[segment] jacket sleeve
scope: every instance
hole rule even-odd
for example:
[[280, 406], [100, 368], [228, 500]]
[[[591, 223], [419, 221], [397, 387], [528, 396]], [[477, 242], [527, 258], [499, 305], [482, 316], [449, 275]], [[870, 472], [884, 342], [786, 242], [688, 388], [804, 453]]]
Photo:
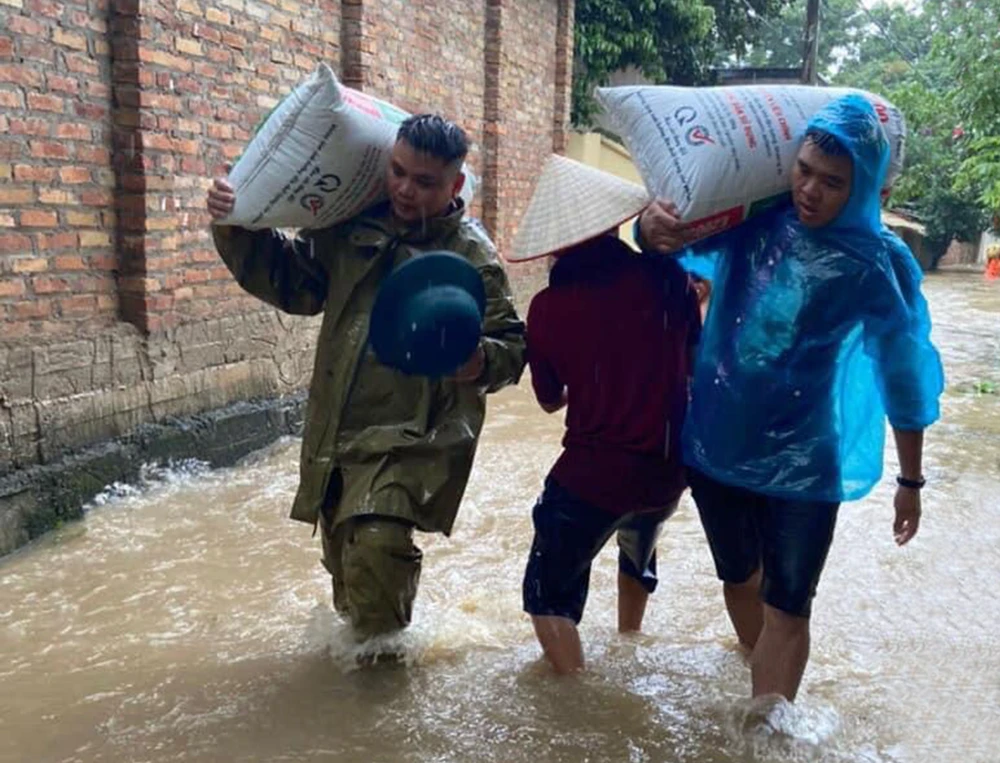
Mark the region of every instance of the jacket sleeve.
[[250, 230], [234, 226], [213, 226], [213, 237], [217, 251], [242, 288], [251, 294], [284, 312], [300, 315], [315, 315], [323, 310], [329, 283], [329, 275], [312, 253], [312, 239], [307, 237], [290, 238], [276, 230]]
[[940, 357], [930, 338], [931, 320], [926, 300], [920, 290], [921, 273], [915, 260], [904, 244], [890, 245], [891, 272], [875, 271], [874, 293], [869, 303], [873, 308], [865, 323], [865, 349], [875, 363], [877, 384], [890, 424], [897, 429], [907, 431], [923, 430], [937, 420], [940, 414], [939, 398], [943, 391], [944, 375]]
[[487, 392], [494, 392], [519, 381], [526, 361], [525, 325], [518, 316], [509, 283], [505, 271], [499, 263], [495, 261], [479, 267], [486, 294], [486, 305], [481, 342], [485, 353], [485, 367], [480, 380]]
[[531, 381], [536, 399], [542, 405], [557, 403], [561, 398], [565, 385], [560, 379], [557, 372], [548, 355], [544, 332], [548, 326], [545, 307], [546, 291], [535, 295], [528, 310], [526, 335], [528, 348], [527, 357], [531, 375]]

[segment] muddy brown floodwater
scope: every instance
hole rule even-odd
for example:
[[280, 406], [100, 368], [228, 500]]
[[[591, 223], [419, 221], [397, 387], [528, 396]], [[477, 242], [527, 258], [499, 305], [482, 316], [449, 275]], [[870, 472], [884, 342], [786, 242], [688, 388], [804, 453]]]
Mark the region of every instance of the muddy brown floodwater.
[[[582, 627], [589, 670], [579, 678], [551, 679], [520, 607], [520, 581], [531, 537], [530, 508], [557, 450], [562, 422], [537, 410], [526, 384], [493, 398], [476, 468], [452, 538], [422, 537], [426, 561], [413, 626], [404, 637], [408, 666], [355, 670], [355, 647], [329, 609], [329, 584], [318, 562], [319, 548], [306, 526], [285, 519], [296, 486], [298, 441], [284, 440], [232, 469], [210, 471], [195, 462], [148, 470], [142, 485], [110, 488], [89, 510], [85, 518], [0, 561], [0, 760], [24, 762], [117, 761], [381, 761], [444, 762], [597, 761], [998, 763], [1000, 756], [1000, 399], [985, 382], [1000, 382], [1000, 287], [969, 275], [932, 275], [926, 283], [948, 379], [942, 419], [927, 435], [925, 514], [920, 536], [902, 550], [891, 540], [893, 481], [887, 478], [866, 500], [845, 506], [815, 609], [813, 654], [799, 702], [784, 712], [781, 736], [764, 737], [744, 731], [749, 676], [730, 631], [705, 541], [688, 498], [668, 525], [660, 545], [661, 588], [651, 601], [644, 635], [623, 638], [614, 631], [614, 552], [608, 547], [595, 565], [591, 597]], [[895, 474], [895, 455], [888, 449], [886, 474]]]

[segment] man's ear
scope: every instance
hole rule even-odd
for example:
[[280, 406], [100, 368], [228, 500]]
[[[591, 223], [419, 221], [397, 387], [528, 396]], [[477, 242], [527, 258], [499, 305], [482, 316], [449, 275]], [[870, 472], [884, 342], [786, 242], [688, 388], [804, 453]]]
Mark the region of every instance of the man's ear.
[[464, 187], [466, 180], [465, 172], [459, 171], [455, 179], [452, 191], [452, 198], [457, 198]]

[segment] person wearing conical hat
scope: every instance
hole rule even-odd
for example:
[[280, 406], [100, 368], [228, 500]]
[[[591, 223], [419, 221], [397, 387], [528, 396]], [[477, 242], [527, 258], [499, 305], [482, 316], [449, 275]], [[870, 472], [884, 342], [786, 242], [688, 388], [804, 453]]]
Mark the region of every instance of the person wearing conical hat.
[[532, 621], [545, 656], [560, 675], [583, 668], [584, 659], [577, 628], [585, 606], [592, 560], [613, 534], [619, 545], [618, 626], [621, 631], [640, 630], [648, 597], [657, 584], [655, 546], [662, 524], [674, 511], [685, 485], [678, 443], [685, 410], [689, 364], [700, 326], [698, 298], [683, 269], [670, 258], [640, 256], [612, 234], [618, 225], [639, 213], [648, 202], [645, 189], [556, 155], [545, 168], [519, 229], [511, 261], [555, 255], [548, 286], [531, 301], [527, 321], [528, 359], [534, 393], [541, 407], [550, 414], [566, 409], [564, 450], [546, 478], [544, 489], [533, 510], [534, 537], [523, 581], [523, 604]]

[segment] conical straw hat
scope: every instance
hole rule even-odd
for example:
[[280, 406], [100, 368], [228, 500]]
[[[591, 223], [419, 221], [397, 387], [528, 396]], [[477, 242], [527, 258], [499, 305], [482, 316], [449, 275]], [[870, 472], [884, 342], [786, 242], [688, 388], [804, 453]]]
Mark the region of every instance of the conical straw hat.
[[520, 222], [512, 252], [505, 258], [512, 263], [538, 258], [587, 240], [616, 227], [641, 212], [652, 199], [644, 187], [559, 155], [552, 155], [543, 169], [531, 201]]

